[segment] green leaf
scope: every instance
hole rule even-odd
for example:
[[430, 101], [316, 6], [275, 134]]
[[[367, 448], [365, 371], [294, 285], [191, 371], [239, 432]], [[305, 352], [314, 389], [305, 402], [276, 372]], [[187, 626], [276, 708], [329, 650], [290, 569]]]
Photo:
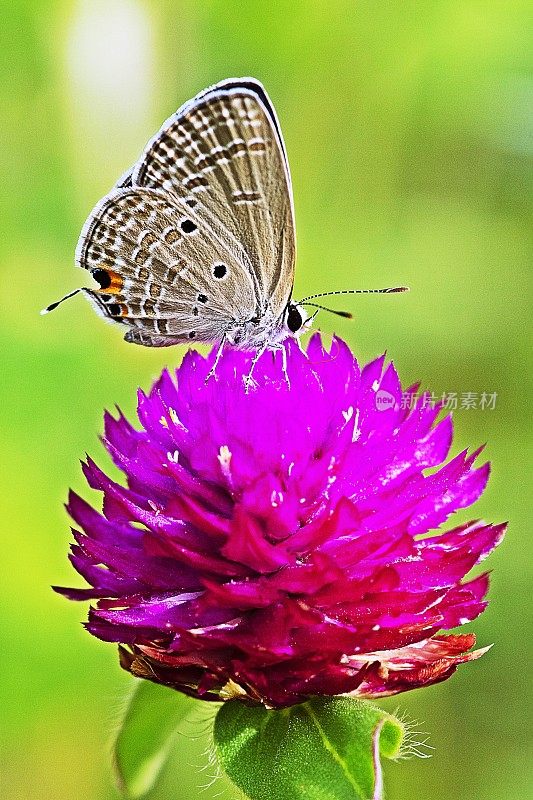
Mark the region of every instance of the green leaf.
[[167, 759], [178, 725], [192, 709], [194, 700], [174, 690], [146, 680], [138, 680], [129, 699], [127, 707], [113, 746], [113, 759], [119, 787], [128, 798], [138, 798], [147, 792], [154, 784], [160, 771]]
[[317, 698], [285, 710], [268, 710], [259, 706], [248, 706], [237, 700], [228, 701], [219, 709], [214, 726], [214, 740], [220, 763], [233, 782], [253, 800], [382, 800], [382, 782], [380, 755], [393, 759], [398, 755], [405, 728], [401, 722], [372, 704], [347, 697]]

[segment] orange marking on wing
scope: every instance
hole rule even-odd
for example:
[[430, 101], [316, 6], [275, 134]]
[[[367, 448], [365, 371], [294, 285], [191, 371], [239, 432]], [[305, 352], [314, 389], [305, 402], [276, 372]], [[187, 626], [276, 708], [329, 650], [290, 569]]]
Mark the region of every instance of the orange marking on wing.
[[121, 291], [124, 282], [122, 277], [117, 273], [112, 270], [107, 270], [108, 273], [111, 279], [111, 284], [103, 291], [110, 294], [115, 294]]
[[103, 294], [118, 294], [123, 287], [124, 282], [122, 277], [117, 273], [109, 268], [100, 267], [96, 272], [106, 273], [110, 282], [107, 286], [107, 281], [102, 280], [103, 276], [95, 278], [103, 285], [93, 291]]

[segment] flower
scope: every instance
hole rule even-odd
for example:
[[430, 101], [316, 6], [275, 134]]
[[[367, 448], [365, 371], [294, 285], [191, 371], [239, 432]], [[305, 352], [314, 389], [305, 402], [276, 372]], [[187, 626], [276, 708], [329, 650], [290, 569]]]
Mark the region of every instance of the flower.
[[317, 334], [302, 353], [295, 342], [287, 343], [287, 377], [280, 353], [264, 352], [255, 367], [253, 389], [247, 392], [243, 378], [249, 371], [252, 354], [226, 349], [213, 376], [206, 380], [215, 358], [189, 351], [174, 377], [165, 370], [148, 395], [138, 393], [138, 414], [143, 430], [135, 430], [120, 412], [117, 419], [106, 413], [104, 443], [117, 467], [127, 475], [127, 488], [106, 476], [90, 459], [82, 466], [89, 485], [104, 494], [102, 514], [72, 492], [67, 507], [77, 526], [70, 561], [92, 588], [59, 590], [71, 599], [95, 599], [87, 629], [101, 640], [120, 643], [120, 664], [131, 673], [210, 701], [236, 697], [284, 708], [316, 695], [385, 696], [447, 679], [459, 664], [479, 657], [485, 650], [471, 651], [475, 634], [447, 635], [440, 632], [473, 621], [486, 606], [487, 574], [465, 581], [464, 576], [500, 542], [506, 526], [472, 522], [445, 532], [433, 533], [453, 512], [474, 502], [486, 487], [490, 465], [474, 466], [480, 451], [460, 453], [443, 465], [452, 441], [452, 422], [422, 397], [408, 409], [402, 406], [402, 389], [394, 366], [382, 356], [361, 370], [346, 344], [335, 338], [328, 353]]

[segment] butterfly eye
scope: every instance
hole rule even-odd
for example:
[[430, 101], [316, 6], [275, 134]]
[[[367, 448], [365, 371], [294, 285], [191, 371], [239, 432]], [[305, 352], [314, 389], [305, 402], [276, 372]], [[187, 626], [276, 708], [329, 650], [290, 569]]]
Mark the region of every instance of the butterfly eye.
[[213, 273], [214, 277], [218, 279], [222, 279], [226, 276], [227, 272], [227, 268], [225, 264], [215, 264], [213, 268]]
[[197, 300], [202, 303], [204, 303], [204, 304], [208, 302], [208, 297], [204, 294], [198, 294], [197, 296]]
[[295, 333], [302, 327], [303, 321], [301, 313], [295, 305], [291, 304], [288, 308], [287, 321], [287, 326], [291, 332]]

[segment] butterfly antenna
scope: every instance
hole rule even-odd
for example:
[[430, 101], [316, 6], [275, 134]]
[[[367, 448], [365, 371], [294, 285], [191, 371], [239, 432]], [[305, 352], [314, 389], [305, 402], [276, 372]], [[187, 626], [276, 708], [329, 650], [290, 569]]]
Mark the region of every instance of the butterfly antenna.
[[[306, 305], [314, 307], [319, 310], [323, 310], [344, 318], [351, 319], [354, 317], [350, 312], [332, 309], [323, 305], [318, 304], [311, 302], [301, 301], [295, 305]], [[313, 315], [314, 317], [318, 311]]]
[[[409, 291], [409, 287], [392, 287], [377, 289], [360, 289], [342, 290], [330, 291], [316, 294], [306, 297], [299, 301], [295, 301], [296, 305], [299, 305], [307, 303], [307, 301], [322, 297], [337, 295], [356, 294], [361, 294], [378, 293], [382, 294], [389, 293], [396, 293]], [[328, 311], [332, 309], [324, 309]]]
[[51, 304], [42, 310], [39, 314], [44, 315], [52, 311], [58, 307], [61, 303], [68, 299], [72, 297], [84, 289], [79, 288], [71, 292], [66, 295], [59, 300]]

